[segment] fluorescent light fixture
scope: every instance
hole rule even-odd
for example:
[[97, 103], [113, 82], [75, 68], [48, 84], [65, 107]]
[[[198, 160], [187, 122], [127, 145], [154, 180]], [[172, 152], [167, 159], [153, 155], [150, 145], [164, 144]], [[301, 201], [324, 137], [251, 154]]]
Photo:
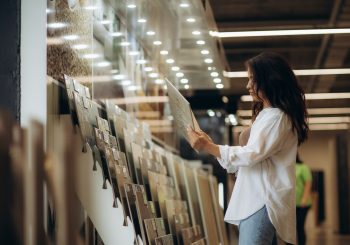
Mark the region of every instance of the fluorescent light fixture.
[[201, 35], [201, 32], [197, 30], [191, 32], [193, 33], [191, 34], [196, 35]]
[[79, 37], [78, 35], [67, 35], [63, 36], [64, 39], [70, 41], [76, 40], [80, 38]]
[[157, 46], [161, 45], [163, 43], [161, 41], [157, 40], [158, 41], [154, 41], [153, 44]]
[[218, 77], [219, 75], [219, 73], [217, 72], [212, 72], [209, 74], [213, 77]]
[[325, 124], [334, 123], [332, 124], [339, 123], [350, 123], [350, 117], [346, 116], [344, 117], [312, 117], [307, 120], [309, 120], [309, 124]]
[[210, 53], [209, 50], [201, 50], [201, 54], [206, 55], [208, 55]]
[[124, 35], [120, 32], [113, 32], [109, 34], [110, 36], [115, 37], [119, 37]]
[[155, 84], [163, 84], [164, 82], [164, 80], [162, 79], [156, 79], [155, 82]]
[[214, 78], [213, 81], [215, 83], [221, 83], [222, 80], [219, 78]]
[[84, 7], [85, 10], [95, 10], [99, 9], [99, 7], [91, 5], [89, 6]]
[[58, 22], [54, 22], [56, 23], [51, 23], [47, 24], [47, 28], [57, 29], [62, 28], [67, 26], [67, 24]]
[[309, 129], [312, 130], [348, 130], [349, 128], [349, 124], [345, 123], [340, 123], [338, 124], [315, 124], [309, 125]]
[[160, 53], [162, 55], [168, 55], [169, 52], [166, 50], [161, 50]]
[[120, 45], [121, 46], [129, 46], [131, 44], [129, 42], [123, 41], [125, 42], [121, 42]]
[[188, 8], [189, 6], [189, 4], [187, 3], [181, 3], [179, 6], [182, 8]]
[[147, 62], [147, 60], [141, 59], [135, 61], [137, 62], [135, 63], [140, 64], [146, 64]]
[[107, 67], [111, 65], [111, 63], [107, 61], [101, 61], [103, 62], [99, 62], [95, 65], [98, 67]]
[[211, 58], [208, 58], [204, 60], [204, 62], [209, 64], [214, 62], [213, 61]]
[[[350, 68], [337, 68], [335, 69], [311, 69], [293, 70], [295, 74], [295, 75], [299, 76], [318, 75], [333, 75], [350, 74]], [[236, 78], [245, 77], [249, 76], [247, 74], [247, 71], [243, 71], [229, 72], [224, 71], [223, 73], [225, 77]]]
[[190, 88], [191, 87], [187, 84], [185, 84], [184, 87], [186, 90]]
[[184, 76], [184, 73], [180, 72], [178, 72], [177, 74], [176, 72], [176, 77], [179, 77], [180, 78]]
[[186, 21], [192, 23], [196, 22], [196, 20], [194, 18], [190, 17], [191, 18], [187, 18]]
[[307, 100], [312, 100], [329, 99], [350, 99], [350, 93], [314, 93], [310, 94], [306, 94], [305, 96]]
[[[333, 115], [346, 114], [344, 115], [350, 114], [350, 108], [311, 108], [307, 109], [309, 115]], [[237, 110], [237, 115], [243, 117], [251, 117], [252, 115], [252, 111], [250, 110]], [[330, 117], [333, 118], [335, 117]], [[313, 118], [312, 120], [314, 120]], [[317, 118], [316, 120], [318, 120]], [[331, 120], [333, 120], [332, 118]]]
[[134, 4], [128, 4], [127, 7], [131, 9], [137, 8], [136, 7], [136, 5]]
[[180, 69], [181, 68], [177, 66], [173, 66], [171, 69], [173, 70], [171, 71], [179, 71]]
[[95, 59], [101, 57], [99, 56], [101, 55], [97, 54], [91, 53], [93, 54], [87, 54], [83, 55], [83, 58], [88, 59]]
[[151, 36], [155, 35], [155, 32], [154, 31], [148, 31], [145, 33], [149, 36]]
[[118, 69], [114, 69], [110, 70], [111, 74], [115, 74], [118, 73]]
[[146, 67], [143, 69], [147, 72], [153, 71], [153, 68], [151, 67]]
[[175, 62], [174, 59], [168, 59], [167, 58], [166, 63], [171, 64], [173, 64]]
[[225, 88], [224, 87], [224, 85], [220, 83], [218, 84], [216, 84], [216, 88], [221, 89]]
[[335, 34], [349, 34], [350, 32], [350, 28], [333, 28], [331, 29], [310, 29], [288, 30], [277, 30], [255, 31], [247, 31], [225, 32], [219, 32], [211, 31], [208, 33], [212, 36], [214, 36], [224, 38], [231, 38], [252, 37], [257, 37], [278, 36], [286, 36], [307, 35], [314, 35]]
[[151, 78], [156, 78], [160, 75], [158, 73], [152, 72], [154, 73], [150, 73], [148, 76]]
[[341, 114], [350, 114], [350, 108], [309, 108], [308, 110], [308, 114], [311, 115], [324, 115]]
[[196, 41], [197, 45], [205, 45], [205, 41], [203, 40], [198, 40]]
[[214, 117], [215, 116], [215, 112], [213, 110], [209, 109], [208, 111], [207, 109], [207, 113], [210, 117]]
[[88, 48], [88, 45], [84, 44], [77, 44], [72, 46], [73, 49], [82, 50]]
[[184, 78], [183, 77], [180, 81], [180, 83], [185, 84], [187, 84], [189, 82], [188, 79]]
[[138, 19], [138, 23], [146, 23], [147, 21], [147, 20], [143, 18], [139, 18], [141, 19]]

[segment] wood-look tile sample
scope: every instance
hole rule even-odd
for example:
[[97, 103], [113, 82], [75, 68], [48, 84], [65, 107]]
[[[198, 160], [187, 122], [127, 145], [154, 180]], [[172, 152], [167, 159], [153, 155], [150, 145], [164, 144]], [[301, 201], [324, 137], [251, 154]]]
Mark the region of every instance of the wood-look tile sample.
[[152, 219], [145, 219], [144, 222], [147, 238], [148, 244], [151, 245], [155, 245], [155, 238], [158, 237], [156, 224], [154, 218], [150, 218]]
[[173, 236], [171, 234], [167, 234], [169, 235], [160, 236], [155, 239], [155, 241], [156, 245], [172, 245], [174, 244], [173, 240]]

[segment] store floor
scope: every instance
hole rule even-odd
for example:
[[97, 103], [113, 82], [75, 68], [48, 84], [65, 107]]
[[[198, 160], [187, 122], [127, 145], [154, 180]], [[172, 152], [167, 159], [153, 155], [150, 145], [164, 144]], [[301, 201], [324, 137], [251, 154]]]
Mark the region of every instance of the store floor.
[[349, 245], [350, 243], [350, 235], [345, 236], [343, 235], [336, 234], [330, 230], [329, 229], [321, 228], [313, 228], [311, 229], [307, 229], [307, 245]]

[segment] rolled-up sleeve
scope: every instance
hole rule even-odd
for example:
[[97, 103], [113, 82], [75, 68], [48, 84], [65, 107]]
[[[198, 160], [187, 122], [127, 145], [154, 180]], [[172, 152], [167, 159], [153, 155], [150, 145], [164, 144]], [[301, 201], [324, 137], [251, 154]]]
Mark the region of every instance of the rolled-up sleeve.
[[253, 165], [268, 158], [278, 151], [283, 143], [283, 138], [292, 130], [288, 118], [282, 114], [273, 115], [267, 115], [258, 122], [258, 120], [252, 128], [249, 139], [246, 146], [219, 146], [220, 150], [220, 157], [217, 159], [222, 167], [227, 170], [228, 173], [237, 171], [239, 167]]

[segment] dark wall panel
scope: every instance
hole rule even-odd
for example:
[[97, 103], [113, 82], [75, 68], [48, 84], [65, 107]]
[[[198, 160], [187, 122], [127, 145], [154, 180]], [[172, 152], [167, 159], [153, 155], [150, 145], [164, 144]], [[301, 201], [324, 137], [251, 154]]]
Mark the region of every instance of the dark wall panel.
[[1, 0], [0, 3], [0, 71], [0, 108], [10, 111], [13, 116], [14, 116], [18, 122], [20, 118], [20, 12], [21, 0]]

